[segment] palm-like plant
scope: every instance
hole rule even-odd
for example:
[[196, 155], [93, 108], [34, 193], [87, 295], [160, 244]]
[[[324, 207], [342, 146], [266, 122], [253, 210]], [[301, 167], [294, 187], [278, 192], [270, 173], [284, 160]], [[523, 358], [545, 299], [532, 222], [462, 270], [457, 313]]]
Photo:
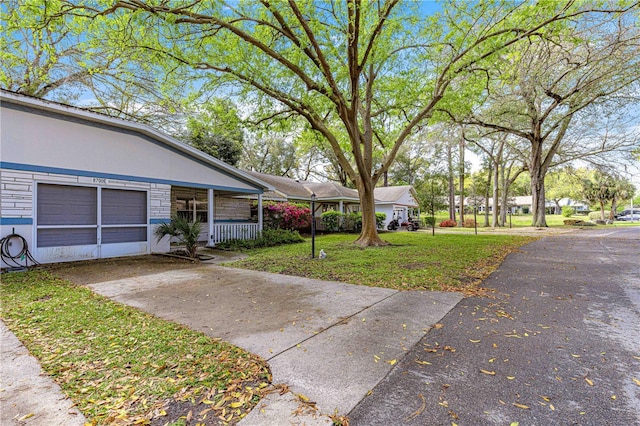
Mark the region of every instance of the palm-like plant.
[[154, 233], [158, 242], [167, 235], [178, 238], [180, 244], [184, 244], [189, 257], [196, 258], [197, 254], [198, 241], [202, 226], [199, 221], [191, 222], [183, 217], [177, 215], [171, 216], [171, 221], [160, 224], [155, 230]]

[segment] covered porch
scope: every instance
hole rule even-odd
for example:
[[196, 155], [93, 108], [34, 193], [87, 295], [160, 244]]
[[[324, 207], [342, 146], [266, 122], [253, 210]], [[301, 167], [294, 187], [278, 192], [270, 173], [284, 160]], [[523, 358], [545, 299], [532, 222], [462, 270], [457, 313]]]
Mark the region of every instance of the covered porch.
[[212, 247], [219, 243], [234, 239], [243, 239], [248, 240], [257, 238], [263, 228], [262, 203], [262, 194], [257, 194], [258, 208], [257, 218], [251, 216], [251, 201], [244, 192], [206, 188], [171, 186], [171, 214], [185, 218], [192, 222], [198, 221], [203, 225], [199, 240], [204, 245]]

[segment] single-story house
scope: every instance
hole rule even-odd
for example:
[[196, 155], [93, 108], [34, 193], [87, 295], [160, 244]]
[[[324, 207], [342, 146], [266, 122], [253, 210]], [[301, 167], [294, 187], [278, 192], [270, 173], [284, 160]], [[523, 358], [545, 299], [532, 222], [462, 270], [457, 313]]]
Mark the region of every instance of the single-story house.
[[[263, 195], [264, 200], [310, 203], [312, 193], [316, 195], [316, 206], [314, 214], [317, 229], [322, 230], [323, 228], [320, 218], [322, 213], [332, 210], [347, 214], [360, 211], [360, 202], [357, 190], [345, 187], [333, 182], [322, 182], [300, 181], [286, 177], [270, 175], [247, 170], [247, 173], [272, 186], [275, 190], [267, 192]], [[410, 217], [419, 217], [419, 206], [417, 201], [417, 194], [414, 188], [409, 185], [403, 186], [379, 187], [374, 189], [375, 206], [376, 212], [386, 213], [385, 228], [395, 216], [401, 222], [406, 221]]]
[[157, 225], [169, 221], [173, 213], [200, 220], [203, 224], [203, 244], [211, 245], [232, 237], [253, 238], [262, 229], [261, 216], [255, 221], [251, 220], [250, 201], [244, 197], [251, 193], [261, 204], [263, 192], [273, 189], [269, 184], [142, 124], [115, 118], [74, 107], [2, 90], [0, 94], [0, 128], [1, 238], [15, 233], [23, 237], [36, 261], [43, 263], [100, 258], [170, 251], [169, 238], [157, 242], [153, 232]]
[[256, 178], [271, 185], [274, 189], [263, 194], [263, 199], [271, 201], [285, 201], [310, 204], [312, 194], [315, 194], [315, 210], [313, 215], [316, 222], [316, 228], [321, 231], [323, 228], [320, 218], [323, 212], [333, 210], [346, 214], [359, 211], [360, 205], [358, 193], [356, 190], [344, 187], [334, 182], [322, 182], [300, 181], [286, 177], [270, 175], [253, 171], [247, 171], [247, 173]]
[[376, 212], [385, 213], [386, 217], [384, 228], [394, 219], [398, 219], [399, 223], [407, 221], [411, 218], [415, 219], [419, 219], [420, 214], [419, 209], [419, 205], [417, 201], [417, 194], [413, 186], [407, 185], [402, 186], [376, 187], [374, 191], [374, 195], [376, 202]]

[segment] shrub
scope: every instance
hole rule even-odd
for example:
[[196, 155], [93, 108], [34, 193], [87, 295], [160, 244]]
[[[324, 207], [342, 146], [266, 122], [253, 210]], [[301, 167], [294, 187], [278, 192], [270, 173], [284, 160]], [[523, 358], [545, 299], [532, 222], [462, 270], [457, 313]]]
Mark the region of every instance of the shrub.
[[468, 228], [475, 228], [476, 224], [475, 220], [470, 218], [466, 218], [463, 223], [463, 227]]
[[305, 205], [286, 202], [275, 202], [267, 201], [263, 203], [263, 221], [265, 229], [275, 229], [298, 230], [310, 228], [311, 223], [311, 213], [310, 208]]
[[426, 216], [428, 217], [424, 217], [421, 219], [423, 227], [434, 227], [436, 222], [436, 221], [435, 217], [431, 216]]
[[344, 219], [344, 215], [340, 212], [331, 210], [326, 212], [322, 213], [321, 217], [321, 221], [326, 231], [331, 232], [337, 232], [341, 230]]
[[[594, 211], [589, 213], [588, 215], [589, 219], [594, 220], [601, 220], [601, 213], [598, 209], [598, 211]], [[606, 210], [605, 211], [605, 219], [609, 217], [610, 211]]]
[[441, 222], [440, 222], [439, 226], [442, 227], [455, 227], [457, 226], [457, 222], [454, 220], [449, 219]]
[[585, 223], [583, 220], [577, 219], [567, 219], [563, 221], [564, 225], [576, 226], [580, 226], [584, 224]]
[[525, 214], [529, 214], [529, 207], [525, 206], [523, 207], [522, 208], [522, 213]]
[[562, 216], [565, 217], [569, 218], [570, 217], [574, 214], [574, 210], [572, 207], [568, 206], [563, 206], [562, 209]]
[[375, 212], [376, 218], [376, 225], [378, 229], [384, 229], [384, 225], [386, 220], [386, 213]]
[[240, 250], [264, 247], [269, 247], [286, 244], [299, 243], [304, 241], [297, 230], [271, 229], [265, 229], [261, 232], [259, 237], [253, 240], [234, 239], [223, 242], [216, 245], [217, 248], [235, 250]]
[[192, 223], [187, 219], [178, 215], [171, 216], [171, 221], [161, 224], [155, 229], [154, 233], [158, 242], [167, 235], [177, 238], [179, 243], [185, 245], [185, 249], [189, 257], [196, 258], [197, 256], [198, 241], [202, 228], [201, 223], [197, 221]]

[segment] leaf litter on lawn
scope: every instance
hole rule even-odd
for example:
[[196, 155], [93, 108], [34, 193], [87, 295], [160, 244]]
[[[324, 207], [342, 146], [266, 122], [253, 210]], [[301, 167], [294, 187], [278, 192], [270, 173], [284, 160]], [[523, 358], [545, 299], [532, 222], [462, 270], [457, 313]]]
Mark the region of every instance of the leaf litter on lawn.
[[104, 424], [167, 424], [170, 417], [208, 425], [235, 423], [245, 416], [270, 388], [271, 375], [265, 361], [230, 344], [104, 298], [81, 286], [76, 286], [43, 270], [4, 276], [0, 289], [3, 305], [3, 320], [41, 364], [44, 371], [54, 379], [93, 425]]

